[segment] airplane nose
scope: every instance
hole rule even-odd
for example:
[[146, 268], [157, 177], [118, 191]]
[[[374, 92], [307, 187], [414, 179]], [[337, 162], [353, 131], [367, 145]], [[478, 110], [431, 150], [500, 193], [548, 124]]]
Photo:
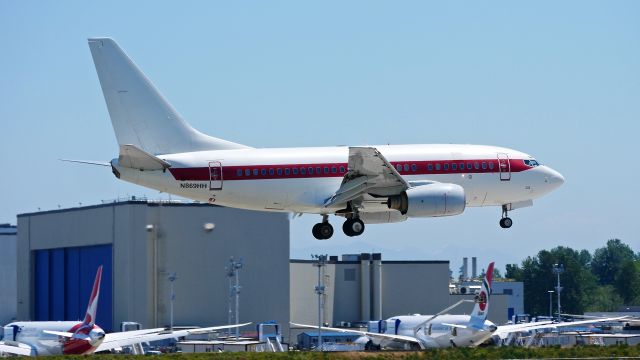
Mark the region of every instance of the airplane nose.
[[560, 173], [548, 167], [547, 166], [545, 173], [545, 181], [555, 189], [559, 187], [564, 183], [565, 179]]

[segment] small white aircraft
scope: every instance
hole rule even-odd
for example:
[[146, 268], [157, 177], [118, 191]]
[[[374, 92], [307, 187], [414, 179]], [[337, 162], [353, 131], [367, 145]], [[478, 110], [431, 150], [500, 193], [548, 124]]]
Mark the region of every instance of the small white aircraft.
[[565, 181], [561, 174], [522, 152], [500, 147], [472, 145], [391, 145], [371, 146], [257, 149], [206, 135], [188, 125], [117, 44], [111, 38], [93, 38], [88, 41], [120, 150], [119, 157], [108, 164], [117, 178], [146, 187], [200, 201], [223, 206], [255, 210], [319, 214], [323, 220], [314, 226], [312, 233], [316, 239], [329, 239], [333, 234], [333, 228], [328, 219], [331, 214], [347, 218], [342, 227], [346, 236], [362, 235], [366, 224], [401, 222], [412, 217], [419, 218], [458, 215], [468, 206], [498, 206], [502, 207], [501, 228], [513, 226], [508, 211], [532, 205], [533, 201], [559, 187]]
[[4, 326], [4, 337], [0, 342], [0, 353], [31, 356], [45, 355], [90, 354], [136, 344], [186, 336], [196, 334], [210, 333], [219, 330], [244, 326], [251, 323], [172, 331], [164, 328], [147, 329], [134, 331], [106, 333], [95, 323], [102, 270], [100, 265], [97, 272], [87, 310], [83, 321], [52, 321], [14, 322]]

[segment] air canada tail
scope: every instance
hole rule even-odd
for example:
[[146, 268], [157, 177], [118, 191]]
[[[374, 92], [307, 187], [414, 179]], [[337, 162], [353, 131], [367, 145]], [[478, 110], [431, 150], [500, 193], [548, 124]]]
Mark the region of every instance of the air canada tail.
[[147, 152], [155, 155], [162, 154], [209, 150], [244, 149], [249, 147], [206, 135], [196, 130], [186, 123], [173, 107], [168, 103], [151, 82], [117, 44], [114, 40], [107, 38], [89, 38], [88, 42], [116, 136], [119, 145], [133, 145]]
[[94, 282], [91, 295], [88, 303], [87, 310], [82, 324], [88, 325], [92, 325], [95, 323], [96, 317], [99, 294], [100, 285], [103, 266], [102, 265], [98, 268]]
[[470, 320], [470, 326], [478, 329], [482, 329], [488, 314], [491, 291], [491, 286], [494, 267], [494, 262], [491, 262], [486, 271], [480, 290], [475, 299], [475, 305], [472, 312]]

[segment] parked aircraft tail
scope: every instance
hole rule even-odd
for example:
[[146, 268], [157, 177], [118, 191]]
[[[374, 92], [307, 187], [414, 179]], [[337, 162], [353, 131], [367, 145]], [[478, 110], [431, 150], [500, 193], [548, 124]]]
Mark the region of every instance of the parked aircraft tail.
[[494, 267], [494, 262], [491, 262], [488, 267], [484, 278], [482, 284], [481, 288], [475, 299], [475, 305], [472, 312], [470, 319], [470, 326], [478, 329], [482, 329], [485, 321], [487, 317], [489, 309], [489, 302], [491, 294], [491, 286]]
[[101, 279], [102, 272], [103, 266], [101, 265], [98, 269], [96, 275], [90, 299], [89, 300], [87, 309], [86, 314], [82, 323], [86, 325], [91, 325], [95, 324], [97, 309]]
[[172, 153], [208, 150], [240, 149], [249, 147], [203, 134], [187, 124], [177, 112], [159, 92], [151, 82], [117, 44], [114, 40], [107, 38], [89, 38], [89, 45], [116, 136], [119, 145], [132, 145], [154, 155]]

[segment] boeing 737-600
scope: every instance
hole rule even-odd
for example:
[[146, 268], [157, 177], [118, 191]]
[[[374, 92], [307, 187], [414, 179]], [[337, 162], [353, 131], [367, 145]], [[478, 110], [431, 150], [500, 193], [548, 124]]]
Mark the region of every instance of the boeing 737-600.
[[195, 200], [230, 207], [266, 211], [318, 214], [323, 220], [315, 225], [312, 232], [316, 239], [329, 239], [333, 234], [333, 228], [329, 221], [329, 214], [345, 218], [342, 228], [346, 236], [362, 235], [366, 224], [401, 222], [409, 218], [448, 216], [461, 214], [467, 207], [494, 206], [502, 208], [500, 226], [508, 229], [512, 224], [508, 211], [532, 205], [533, 201], [559, 187], [565, 181], [561, 174], [523, 152], [496, 146], [438, 144], [322, 147], [308, 148], [254, 148], [203, 134], [188, 125], [117, 44], [111, 38], [91, 38], [89, 45], [120, 149], [119, 157], [109, 163], [118, 179]]

